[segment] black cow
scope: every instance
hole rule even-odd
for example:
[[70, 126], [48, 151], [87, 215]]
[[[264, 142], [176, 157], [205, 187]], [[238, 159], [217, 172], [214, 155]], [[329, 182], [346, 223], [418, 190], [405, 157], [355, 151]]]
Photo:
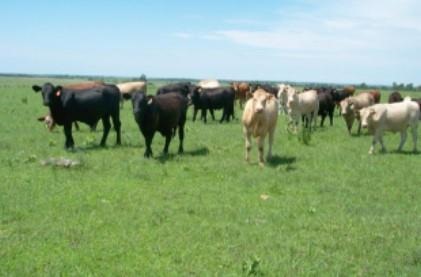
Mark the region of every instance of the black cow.
[[389, 103], [402, 102], [403, 100], [402, 95], [397, 91], [395, 91], [389, 95], [388, 102]]
[[120, 93], [117, 87], [113, 85], [107, 85], [85, 90], [77, 90], [65, 88], [61, 86], [55, 86], [50, 83], [46, 83], [41, 87], [35, 84], [32, 88], [36, 92], [42, 91], [43, 104], [49, 107], [51, 115], [57, 124], [64, 127], [64, 133], [66, 138], [65, 145], [66, 148], [74, 148], [74, 141], [72, 135], [72, 122], [78, 121], [83, 122], [91, 126], [95, 125], [102, 118], [103, 126], [103, 134], [100, 145], [105, 146], [108, 134], [111, 127], [110, 118], [111, 116], [117, 137], [116, 142], [119, 146], [121, 143], [121, 133], [120, 135], [121, 124], [119, 114], [119, 109]]
[[156, 94], [159, 95], [163, 94], [170, 93], [174, 92], [179, 93], [186, 97], [192, 92], [192, 88], [195, 87], [189, 82], [178, 82], [180, 83], [175, 83], [166, 85], [161, 87], [158, 89]]
[[319, 105], [319, 109], [318, 114], [322, 117], [321, 121], [320, 126], [323, 127], [324, 121], [327, 115], [329, 116], [330, 124], [331, 127], [333, 124], [333, 115], [335, 107], [335, 103], [333, 99], [333, 90], [325, 90], [318, 93]]
[[195, 88], [191, 97], [194, 108], [193, 121], [195, 121], [197, 113], [200, 108], [201, 112], [201, 117], [206, 124], [207, 120], [207, 110], [209, 109], [211, 115], [213, 120], [215, 120], [215, 118], [213, 110], [218, 109], [223, 109], [223, 113], [219, 123], [222, 123], [225, 119], [228, 123], [231, 117], [234, 118], [234, 104], [235, 92], [232, 87], [223, 87], [211, 89], [203, 89], [198, 87]]
[[133, 112], [135, 119], [143, 136], [144, 136], [146, 148], [144, 155], [147, 158], [152, 156], [152, 152], [151, 145], [155, 132], [158, 131], [165, 137], [165, 145], [163, 150], [163, 154], [167, 154], [171, 139], [175, 134], [178, 126], [179, 138], [180, 142], [178, 152], [183, 153], [184, 126], [185, 124], [188, 105], [188, 99], [177, 93], [170, 93], [154, 96], [148, 96], [142, 92], [138, 92], [132, 95]]
[[258, 83], [253, 83], [251, 84], [250, 85], [250, 89], [251, 93], [253, 93], [258, 89], [260, 88], [273, 95], [276, 97], [278, 97], [278, 94], [279, 88], [271, 85], [270, 84]]

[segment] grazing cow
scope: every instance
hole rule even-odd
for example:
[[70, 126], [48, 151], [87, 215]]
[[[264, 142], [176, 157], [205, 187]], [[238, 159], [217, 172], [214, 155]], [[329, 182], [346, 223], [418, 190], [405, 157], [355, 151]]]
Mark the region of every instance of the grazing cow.
[[377, 104], [360, 110], [360, 114], [363, 128], [368, 128], [369, 132], [373, 135], [373, 139], [372, 144], [369, 150], [369, 154], [373, 154], [376, 143], [380, 142], [383, 152], [386, 151], [383, 141], [383, 135], [385, 131], [400, 132], [401, 138], [400, 143], [398, 147], [398, 151], [401, 151], [407, 137], [407, 131], [408, 125], [411, 129], [413, 140], [413, 151], [417, 152], [417, 131], [420, 114], [420, 108], [418, 104], [414, 102], [408, 97], [406, 97], [403, 102], [388, 104]]
[[64, 88], [60, 86], [55, 86], [50, 83], [45, 83], [42, 87], [35, 85], [32, 87], [35, 92], [41, 91], [44, 105], [50, 107], [50, 112], [56, 123], [64, 126], [64, 131], [66, 139], [65, 148], [74, 148], [74, 141], [72, 135], [72, 122], [79, 121], [83, 122], [91, 126], [97, 123], [98, 119], [102, 119], [103, 125], [103, 134], [100, 145], [105, 146], [107, 137], [111, 127], [110, 120], [111, 116], [117, 136], [117, 144], [121, 144], [121, 136], [120, 131], [121, 125], [119, 115], [119, 104], [120, 94], [118, 88], [113, 85], [107, 85], [86, 90], [77, 90]]
[[218, 80], [215, 80], [212, 79], [208, 80], [203, 80], [199, 81], [198, 86], [204, 89], [212, 89], [221, 87], [221, 86]]
[[154, 135], [156, 131], [160, 132], [165, 138], [165, 145], [163, 151], [164, 155], [168, 153], [169, 145], [178, 127], [179, 141], [179, 146], [178, 153], [183, 153], [184, 126], [185, 124], [188, 105], [188, 99], [178, 93], [169, 93], [153, 96], [148, 96], [142, 92], [137, 92], [132, 95], [132, 100], [134, 117], [145, 140], [146, 149], [144, 153], [144, 157], [148, 158], [152, 156], [152, 151], [151, 146]]
[[395, 91], [390, 94], [388, 99], [388, 103], [392, 103], [401, 102], [403, 101], [402, 95], [397, 91]]
[[206, 124], [207, 120], [207, 110], [209, 109], [211, 115], [213, 120], [215, 120], [214, 114], [213, 110], [218, 109], [223, 109], [223, 113], [219, 123], [222, 123], [225, 119], [228, 123], [231, 117], [234, 118], [234, 103], [235, 93], [232, 87], [224, 87], [213, 89], [204, 89], [197, 87], [194, 91], [191, 98], [194, 106], [193, 121], [195, 121], [198, 110], [200, 109], [202, 114], [201, 118], [203, 119]]
[[328, 117], [329, 115], [330, 125], [331, 127], [333, 124], [333, 115], [335, 107], [335, 103], [333, 99], [333, 95], [332, 91], [328, 90], [327, 91], [323, 91], [319, 93], [318, 92], [319, 108], [318, 113], [321, 117], [321, 121], [320, 126], [323, 127], [324, 121], [327, 115]]
[[360, 93], [360, 94], [345, 99], [340, 102], [341, 109], [341, 113], [346, 123], [349, 134], [351, 134], [352, 125], [356, 117], [358, 121], [358, 135], [361, 131], [361, 123], [359, 115], [359, 110], [366, 107], [370, 106], [374, 104], [374, 99], [370, 93]]
[[272, 146], [274, 138], [275, 129], [277, 124], [277, 116], [279, 105], [276, 97], [262, 89], [259, 89], [254, 92], [252, 97], [246, 103], [242, 118], [243, 128], [243, 132], [245, 139], [245, 160], [249, 162], [249, 155], [251, 148], [251, 136], [253, 136], [257, 141], [259, 156], [259, 163], [262, 167], [264, 164], [264, 141], [267, 134], [269, 134], [268, 138], [269, 146], [268, 145], [267, 159], [270, 159], [272, 155]]
[[250, 91], [250, 87], [248, 83], [244, 82], [239, 83], [237, 82], [233, 82], [231, 85], [235, 92], [235, 99], [237, 99], [241, 109], [243, 109], [243, 106], [246, 101], [250, 96], [251, 98]]
[[300, 120], [300, 117], [305, 120], [305, 128], [309, 127], [311, 131], [312, 122], [314, 121], [314, 129], [317, 125], [317, 119], [319, 107], [319, 103], [317, 94], [317, 90], [312, 90], [301, 92], [303, 93], [299, 93], [293, 88], [288, 89], [288, 99], [287, 103], [288, 113], [295, 124], [297, 126]]
[[381, 95], [380, 91], [378, 90], [371, 90], [367, 92], [370, 93], [373, 98], [375, 104], [380, 103]]
[[123, 106], [124, 100], [128, 100], [131, 99], [131, 95], [136, 92], [142, 92], [146, 94], [147, 90], [147, 82], [145, 81], [136, 81], [134, 82], [129, 82], [116, 84], [120, 92], [121, 96], [121, 107]]
[[193, 85], [189, 82], [181, 82], [177, 83], [174, 83], [163, 86], [158, 89], [156, 94], [158, 95], [175, 92], [181, 94], [186, 97], [190, 97], [189, 96], [195, 86]]

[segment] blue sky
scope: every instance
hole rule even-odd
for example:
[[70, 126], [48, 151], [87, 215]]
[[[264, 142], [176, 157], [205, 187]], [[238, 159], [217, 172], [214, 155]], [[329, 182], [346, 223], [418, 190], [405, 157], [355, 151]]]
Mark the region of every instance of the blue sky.
[[136, 76], [144, 73], [149, 77], [167, 77], [307, 81], [349, 83], [391, 84], [393, 81], [421, 85], [421, 1], [411, 0], [343, 0], [255, 1], [165, 1], [161, 0], [119, 1], [37, 1], [1, 0], [0, 32], [2, 39], [0, 46], [0, 72], [47, 74], [74, 74]]

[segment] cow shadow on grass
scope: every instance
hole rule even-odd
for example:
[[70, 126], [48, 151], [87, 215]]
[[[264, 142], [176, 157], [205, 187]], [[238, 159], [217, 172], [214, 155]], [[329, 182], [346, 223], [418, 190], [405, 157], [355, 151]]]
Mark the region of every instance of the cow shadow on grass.
[[173, 160], [175, 157], [182, 156], [190, 156], [194, 157], [199, 156], [207, 156], [209, 153], [209, 149], [206, 147], [200, 147], [202, 148], [197, 148], [199, 149], [185, 151], [181, 154], [177, 154], [173, 153], [165, 154], [162, 153], [158, 156], [155, 159], [161, 163], [165, 163], [165, 162]]
[[275, 155], [271, 157], [273, 158], [267, 160], [267, 165], [271, 167], [275, 167], [282, 166], [286, 165], [286, 170], [288, 171], [295, 170], [294, 164], [296, 163], [296, 157], [288, 156], [283, 156]]

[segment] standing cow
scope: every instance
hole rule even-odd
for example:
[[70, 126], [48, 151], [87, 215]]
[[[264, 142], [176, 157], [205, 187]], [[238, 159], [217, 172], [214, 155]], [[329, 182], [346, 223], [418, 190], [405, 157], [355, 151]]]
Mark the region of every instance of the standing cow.
[[178, 93], [170, 93], [154, 96], [148, 96], [142, 92], [137, 92], [132, 97], [133, 111], [135, 119], [143, 136], [144, 136], [146, 148], [144, 155], [147, 158], [151, 157], [153, 153], [151, 147], [153, 138], [156, 131], [160, 132], [165, 138], [165, 145], [163, 150], [163, 154], [167, 154], [171, 139], [175, 134], [178, 127], [179, 141], [180, 141], [179, 146], [178, 153], [183, 153], [184, 127], [186, 119], [186, 115], [188, 106], [188, 99]]
[[79, 121], [83, 122], [91, 126], [97, 123], [99, 119], [102, 119], [103, 125], [103, 134], [100, 145], [105, 146], [108, 134], [111, 127], [110, 118], [111, 116], [116, 134], [116, 144], [121, 145], [121, 135], [120, 130], [121, 126], [119, 108], [120, 93], [117, 87], [113, 85], [107, 85], [86, 90], [77, 90], [64, 88], [60, 86], [55, 86], [50, 83], [45, 83], [42, 87], [37, 85], [32, 87], [35, 92], [41, 91], [44, 105], [50, 107], [50, 112], [55, 122], [59, 125], [63, 125], [66, 139], [65, 148], [74, 148], [74, 141], [72, 135], [72, 122]]
[[147, 93], [147, 82], [143, 81], [136, 81], [132, 82], [120, 83], [116, 85], [118, 88], [120, 92], [121, 96], [121, 107], [123, 107], [124, 100], [128, 100], [131, 99], [132, 94], [136, 92], [140, 92]]
[[406, 97], [403, 102], [388, 104], [377, 104], [367, 108], [361, 109], [360, 114], [363, 128], [368, 128], [369, 132], [373, 135], [373, 139], [372, 144], [369, 150], [369, 155], [374, 153], [376, 143], [380, 142], [383, 152], [386, 151], [383, 141], [384, 132], [389, 131], [394, 132], [400, 132], [401, 138], [400, 143], [398, 147], [398, 151], [401, 151], [407, 137], [407, 133], [408, 125], [411, 129], [413, 140], [413, 151], [417, 152], [417, 137], [418, 131], [417, 131], [420, 114], [420, 108], [418, 104], [414, 102], [408, 97]]
[[213, 89], [204, 89], [197, 87], [194, 91], [191, 98], [194, 106], [193, 120], [195, 122], [198, 110], [201, 110], [201, 117], [206, 124], [207, 120], [207, 111], [208, 109], [213, 120], [215, 121], [214, 110], [218, 109], [222, 109], [222, 116], [220, 120], [220, 124], [224, 121], [229, 122], [231, 118], [234, 118], [234, 103], [235, 93], [232, 87], [224, 87]]
[[316, 90], [310, 90], [299, 93], [293, 88], [288, 89], [288, 99], [287, 103], [288, 113], [297, 127], [301, 119], [305, 120], [305, 128], [309, 127], [311, 131], [312, 123], [315, 129], [317, 125], [317, 119], [319, 107], [319, 102]]
[[353, 96], [345, 99], [340, 102], [341, 109], [341, 113], [346, 123], [349, 134], [351, 134], [351, 130], [353, 125], [354, 120], [357, 119], [358, 121], [358, 136], [361, 131], [361, 124], [359, 111], [363, 108], [370, 106], [374, 104], [374, 99], [370, 93], [362, 93], [355, 96]]
[[239, 82], [241, 83], [235, 82], [234, 81], [231, 85], [235, 92], [235, 99], [238, 99], [238, 102], [241, 109], [243, 109], [243, 106], [246, 101], [250, 97], [250, 87], [248, 83], [244, 82]]
[[261, 89], [254, 92], [252, 97], [246, 103], [242, 117], [243, 129], [245, 140], [245, 157], [246, 161], [249, 161], [249, 155], [251, 148], [251, 136], [255, 137], [257, 141], [259, 156], [259, 163], [262, 167], [264, 164], [264, 142], [266, 135], [269, 135], [269, 143], [267, 155], [267, 159], [270, 159], [272, 155], [272, 148], [277, 121], [279, 105], [275, 97], [271, 94]]

